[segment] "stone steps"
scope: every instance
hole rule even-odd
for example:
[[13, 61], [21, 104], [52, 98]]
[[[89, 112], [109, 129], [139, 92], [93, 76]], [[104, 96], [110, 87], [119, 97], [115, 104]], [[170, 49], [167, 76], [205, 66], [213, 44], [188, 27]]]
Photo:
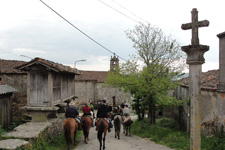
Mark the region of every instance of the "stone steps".
[[0, 143], [0, 149], [3, 150], [16, 150], [17, 148], [24, 147], [29, 147], [29, 143], [30, 144], [28, 141], [17, 139], [7, 139], [5, 140], [1, 140]]

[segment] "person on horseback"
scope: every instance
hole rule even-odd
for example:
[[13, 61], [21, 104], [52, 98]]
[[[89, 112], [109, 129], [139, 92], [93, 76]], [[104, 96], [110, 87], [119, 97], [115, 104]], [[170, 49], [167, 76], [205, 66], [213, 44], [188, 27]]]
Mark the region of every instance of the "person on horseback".
[[79, 126], [79, 130], [81, 130], [81, 119], [78, 117], [79, 113], [76, 107], [75, 108], [75, 103], [74, 102], [70, 102], [69, 106], [66, 110], [65, 115], [66, 118], [74, 118], [75, 120], [78, 119], [80, 121]]
[[123, 115], [126, 116], [130, 116], [130, 111], [127, 104], [126, 106], [125, 104], [125, 108], [123, 110]]
[[89, 115], [92, 121], [92, 127], [94, 127], [93, 120], [93, 118], [91, 116], [91, 110], [87, 103], [84, 104], [86, 105], [82, 108], [83, 116], [82, 117], [86, 115]]
[[97, 118], [107, 118], [109, 122], [108, 132], [112, 132], [111, 131], [110, 127], [111, 129], [112, 127], [113, 126], [110, 118], [109, 118], [107, 113], [109, 112], [108, 105], [106, 105], [106, 100], [104, 100], [103, 99], [102, 104], [98, 109], [97, 116]]
[[90, 107], [91, 111], [93, 114], [93, 118], [95, 118], [94, 107], [91, 101], [90, 104], [88, 106]]

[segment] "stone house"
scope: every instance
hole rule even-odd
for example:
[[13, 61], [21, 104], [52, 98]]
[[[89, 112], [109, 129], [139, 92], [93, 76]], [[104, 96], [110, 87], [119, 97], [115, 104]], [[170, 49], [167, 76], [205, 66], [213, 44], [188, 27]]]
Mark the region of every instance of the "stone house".
[[81, 104], [85, 102], [89, 102], [90, 100], [96, 105], [97, 105], [99, 100], [101, 100], [105, 99], [109, 105], [112, 105], [114, 101], [117, 104], [126, 103], [130, 103], [131, 99], [131, 97], [130, 93], [126, 93], [115, 88], [108, 87], [104, 86], [104, 83], [107, 77], [108, 73], [107, 71], [80, 71], [81, 73], [82, 74], [76, 77], [75, 86], [75, 93], [78, 98], [76, 99], [76, 103]]
[[15, 119], [19, 117], [20, 118], [25, 111], [24, 110], [20, 110], [19, 108], [26, 105], [27, 103], [27, 72], [18, 70], [19, 69], [15, 69], [15, 67], [24, 63], [25, 63], [24, 61], [8, 60], [4, 60], [0, 59], [0, 81], [18, 90], [18, 92], [14, 93], [12, 97], [11, 97], [13, 105], [12, 104], [13, 110], [13, 116]]
[[[202, 72], [201, 83], [201, 129], [204, 134], [216, 134], [224, 127], [225, 123], [225, 77], [224, 79], [225, 73], [225, 32], [222, 33], [218, 35], [216, 35], [220, 38], [219, 45], [219, 70], [213, 70], [203, 73]], [[190, 129], [190, 104], [188, 87], [189, 79], [188, 77], [181, 80], [183, 84], [178, 88], [174, 91], [173, 96], [174, 96], [178, 99], [183, 100], [184, 103], [183, 106], [173, 110], [173, 117], [179, 121], [182, 127], [188, 131], [189, 133]]]

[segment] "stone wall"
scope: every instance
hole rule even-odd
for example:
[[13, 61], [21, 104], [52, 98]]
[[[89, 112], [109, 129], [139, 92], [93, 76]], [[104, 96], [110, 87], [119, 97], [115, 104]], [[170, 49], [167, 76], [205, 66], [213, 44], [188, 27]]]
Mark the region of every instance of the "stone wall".
[[93, 102], [98, 102], [96, 101], [105, 99], [106, 100], [108, 104], [112, 104], [113, 100], [113, 96], [115, 96], [117, 105], [118, 104], [125, 103], [131, 103], [131, 95], [128, 93], [123, 92], [121, 89], [121, 91], [117, 90], [119, 89], [113, 88], [102, 86], [105, 84], [103, 83], [97, 83], [93, 81], [76, 81], [75, 86], [75, 95], [79, 97], [75, 100], [78, 105], [83, 103], [85, 102], [89, 102], [90, 98]]
[[[202, 89], [201, 92], [201, 96], [202, 100], [201, 105], [202, 110], [201, 113], [201, 129], [204, 134], [208, 135], [212, 134], [216, 134], [215, 132], [219, 131], [225, 124], [225, 93], [217, 92], [216, 90], [212, 90]], [[174, 95], [179, 99], [183, 101], [184, 103], [182, 108], [178, 108], [174, 109], [173, 113], [175, 114], [176, 118], [178, 118], [181, 122], [184, 128], [188, 131], [189, 131], [190, 125], [189, 127], [190, 121], [190, 102], [188, 98], [188, 88], [186, 87], [179, 87], [174, 91]]]
[[27, 105], [27, 75], [25, 74], [0, 74], [0, 77], [4, 83], [9, 85], [13, 87], [19, 91], [15, 93], [14, 93], [12, 97], [11, 96], [13, 103], [13, 115], [14, 119], [21, 119], [23, 115], [24, 114], [26, 113], [25, 110], [20, 110], [19, 108], [23, 106]]

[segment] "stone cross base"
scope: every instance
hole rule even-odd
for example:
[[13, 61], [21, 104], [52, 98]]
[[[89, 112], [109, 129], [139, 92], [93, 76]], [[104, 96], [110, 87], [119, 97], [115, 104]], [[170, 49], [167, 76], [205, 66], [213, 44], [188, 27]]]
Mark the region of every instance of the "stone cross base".
[[188, 46], [183, 46], [181, 47], [183, 51], [187, 54], [187, 64], [201, 64], [205, 63], [204, 54], [205, 52], [209, 50], [209, 46], [203, 45], [190, 45]]
[[27, 110], [27, 112], [31, 115], [32, 119], [31, 121], [34, 122], [44, 122], [48, 120], [47, 118], [57, 118], [57, 110], [60, 108], [56, 107], [37, 107], [25, 106], [20, 108], [23, 109]]

